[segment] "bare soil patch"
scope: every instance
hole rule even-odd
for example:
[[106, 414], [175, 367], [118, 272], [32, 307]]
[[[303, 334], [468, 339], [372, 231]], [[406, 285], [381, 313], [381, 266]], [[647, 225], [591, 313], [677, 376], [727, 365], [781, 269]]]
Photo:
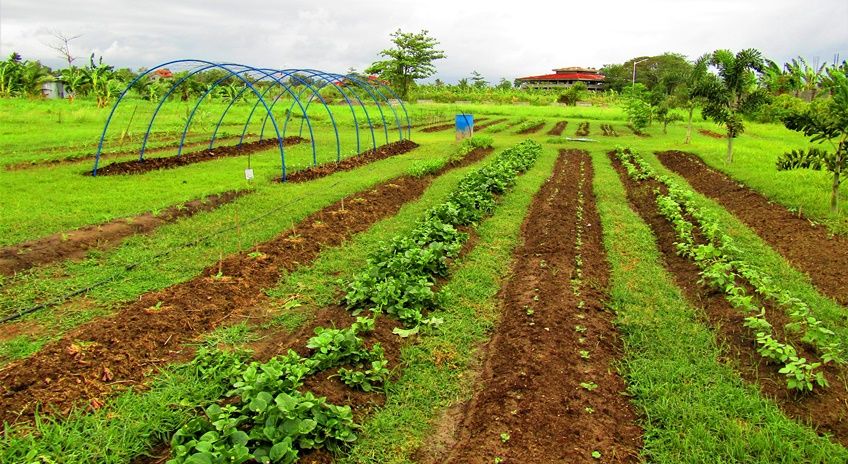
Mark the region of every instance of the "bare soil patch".
[[567, 126], [568, 122], [564, 120], [556, 123], [547, 133], [547, 135], [554, 136], [560, 136], [564, 131]]
[[[535, 197], [522, 229], [525, 242], [514, 254], [512, 276], [502, 289], [501, 319], [485, 351], [487, 355], [480, 378], [480, 389], [463, 408], [452, 436], [442, 430], [441, 437], [449, 436], [451, 442], [442, 446], [447, 452], [430, 454], [424, 462], [491, 463], [500, 458], [507, 462], [559, 463], [564, 462], [598, 462], [590, 454], [595, 450], [603, 452], [603, 462], [637, 462], [642, 433], [636, 422], [636, 412], [623, 394], [626, 385], [612, 367], [621, 354], [621, 344], [612, 321], [613, 316], [604, 306], [609, 271], [604, 252], [599, 219], [594, 204], [591, 160], [585, 151], [563, 150], [551, 177]], [[580, 191], [585, 199], [582, 222], [577, 219]], [[581, 230], [582, 246], [577, 247], [577, 230]], [[585, 177], [581, 180], [581, 163]]]
[[668, 168], [684, 177], [695, 190], [717, 201], [752, 229], [771, 246], [781, 253], [793, 266], [810, 276], [813, 284], [825, 294], [833, 298], [843, 305], [848, 304], [848, 237], [831, 234], [827, 227], [814, 224], [802, 215], [792, 213], [782, 206], [771, 202], [761, 194], [735, 181], [725, 174], [712, 169], [694, 154], [676, 151], [657, 152], [658, 159]]
[[604, 136], [614, 137], [618, 137], [619, 135], [615, 130], [610, 124], [601, 124], [601, 129]]
[[157, 214], [149, 212], [134, 217], [117, 219], [101, 224], [86, 227], [67, 232], [59, 233], [13, 246], [0, 248], [0, 275], [10, 275], [36, 266], [69, 259], [82, 259], [92, 249], [104, 250], [114, 248], [126, 237], [141, 233], [149, 233], [164, 224], [174, 222], [182, 218], [190, 217], [199, 212], [211, 211], [252, 191], [247, 190], [226, 192], [208, 196], [204, 198], [169, 207]]
[[483, 130], [491, 126], [505, 122], [508, 119], [504, 118], [498, 118], [500, 119], [496, 119], [488, 121], [482, 124], [477, 125], [476, 122], [474, 128], [475, 132]]
[[585, 121], [580, 123], [578, 128], [576, 132], [575, 131], [575, 136], [580, 137], [585, 137], [589, 135], [590, 133], [590, 123], [587, 121]]
[[[744, 327], [744, 316], [732, 307], [721, 294], [698, 284], [700, 277], [698, 267], [691, 261], [678, 255], [674, 244], [676, 235], [670, 223], [660, 214], [656, 205], [654, 189], [663, 190], [664, 186], [654, 180], [638, 183], [633, 182], [627, 175], [620, 163], [610, 154], [613, 163], [627, 191], [627, 196], [631, 206], [653, 230], [666, 267], [691, 305], [702, 310], [707, 321], [716, 333], [732, 364], [746, 381], [759, 387], [761, 394], [771, 399], [790, 417], [812, 426], [820, 433], [831, 434], [835, 440], [843, 445], [848, 445], [848, 372], [831, 364], [823, 370], [831, 386], [808, 394], [796, 394], [787, 389], [785, 377], [777, 371], [783, 366], [771, 364], [757, 352], [756, 341], [750, 330]], [[765, 304], [766, 317], [775, 328], [780, 339], [787, 339], [781, 328], [789, 321], [782, 309]], [[817, 359], [811, 347], [789, 337], [801, 356], [811, 359]]]
[[[141, 174], [155, 170], [164, 169], [169, 169], [222, 158], [242, 156], [272, 148], [278, 145], [278, 140], [274, 138], [251, 142], [231, 146], [226, 146], [175, 156], [117, 162], [98, 168], [97, 175], [128, 175]], [[307, 142], [307, 139], [297, 136], [291, 136], [284, 139], [284, 146], [289, 146]], [[86, 171], [84, 175], [91, 175], [91, 171]]]

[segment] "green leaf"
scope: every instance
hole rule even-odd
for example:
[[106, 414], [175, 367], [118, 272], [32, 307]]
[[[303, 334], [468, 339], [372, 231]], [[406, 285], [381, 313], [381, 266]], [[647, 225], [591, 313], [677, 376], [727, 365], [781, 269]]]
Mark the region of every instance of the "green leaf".
[[404, 329], [397, 327], [393, 329], [393, 334], [395, 334], [402, 338], [406, 338], [419, 332], [419, 326], [416, 326], [410, 329]]

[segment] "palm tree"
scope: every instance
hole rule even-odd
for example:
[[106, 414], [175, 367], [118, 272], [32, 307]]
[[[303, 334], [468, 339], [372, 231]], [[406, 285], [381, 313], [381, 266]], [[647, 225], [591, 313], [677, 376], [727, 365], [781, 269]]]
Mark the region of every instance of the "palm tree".
[[716, 68], [718, 74], [707, 74], [694, 94], [704, 99], [703, 115], [726, 127], [728, 143], [727, 148], [727, 161], [731, 164], [733, 157], [733, 139], [744, 132], [743, 113], [751, 111], [765, 102], [768, 96], [766, 92], [757, 85], [757, 73], [761, 73], [765, 64], [760, 52], [754, 49], [746, 49], [734, 54], [728, 50], [717, 50], [711, 54], [708, 64]]

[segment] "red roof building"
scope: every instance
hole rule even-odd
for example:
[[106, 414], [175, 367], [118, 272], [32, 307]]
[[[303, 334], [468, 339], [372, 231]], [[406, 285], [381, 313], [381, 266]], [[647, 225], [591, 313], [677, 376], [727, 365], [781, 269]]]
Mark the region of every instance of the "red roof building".
[[515, 79], [520, 88], [547, 89], [559, 89], [569, 87], [577, 82], [583, 82], [589, 90], [603, 90], [603, 83], [606, 77], [593, 68], [568, 67], [553, 69], [554, 73], [542, 75], [524, 77]]

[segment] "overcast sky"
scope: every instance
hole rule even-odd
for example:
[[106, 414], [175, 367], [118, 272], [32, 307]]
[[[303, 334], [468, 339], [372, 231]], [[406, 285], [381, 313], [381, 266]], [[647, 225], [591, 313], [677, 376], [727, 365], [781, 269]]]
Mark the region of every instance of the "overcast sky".
[[477, 69], [490, 81], [544, 73], [561, 66], [601, 66], [608, 63], [619, 63], [635, 56], [679, 52], [693, 58], [718, 48], [740, 49], [754, 47], [779, 63], [801, 55], [810, 61], [831, 62], [835, 53], [848, 59], [848, 0], [621, 0], [533, 2], [514, 0], [508, 2], [455, 0], [388, 1], [326, 0], [321, 1], [235, 0], [0, 0], [0, 52], [4, 57], [13, 51], [55, 67], [62, 62], [46, 44], [52, 42], [51, 31], [83, 36], [72, 42], [72, 51], [84, 61], [92, 51], [118, 67], [150, 67], [171, 59], [196, 58], [278, 68], [315, 68], [342, 73], [351, 67], [362, 70], [377, 58], [378, 51], [389, 46], [389, 34], [399, 28], [409, 32], [427, 28], [449, 57], [436, 62], [439, 77], [451, 83]]

